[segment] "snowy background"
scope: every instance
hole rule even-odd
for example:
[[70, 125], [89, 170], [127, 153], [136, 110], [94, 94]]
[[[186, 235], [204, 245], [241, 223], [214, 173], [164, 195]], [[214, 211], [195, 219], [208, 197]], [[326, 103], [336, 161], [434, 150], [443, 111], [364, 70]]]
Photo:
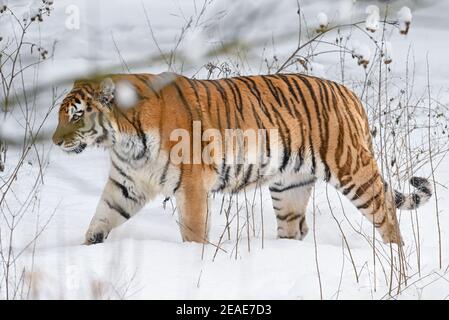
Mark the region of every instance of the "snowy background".
[[[96, 72], [142, 72], [157, 73], [169, 70], [199, 78], [275, 72], [298, 46], [298, 9], [296, 0], [270, 1], [180, 0], [158, 1], [129, 0], [77, 1], [55, 0], [49, 15], [27, 31], [26, 40], [49, 51], [49, 58], [25, 70], [14, 88], [20, 96], [23, 84], [33, 102], [27, 101], [36, 111], [30, 123], [24, 121], [26, 114], [23, 99], [0, 121], [0, 134], [8, 141], [20, 141], [8, 147], [5, 171], [0, 173], [1, 209], [0, 231], [2, 268], [0, 272], [0, 298], [57, 299], [236, 299], [449, 299], [449, 191], [449, 169], [445, 152], [448, 148], [447, 123], [444, 113], [449, 99], [447, 77], [449, 73], [447, 1], [393, 1], [388, 9], [389, 20], [396, 20], [398, 11], [404, 6], [410, 7], [413, 17], [409, 33], [403, 36], [391, 25], [384, 33], [392, 63], [388, 65], [388, 81], [382, 83], [382, 90], [388, 91], [391, 104], [405, 101], [422, 106], [413, 112], [413, 120], [405, 120], [417, 126], [428, 121], [428, 84], [432, 93], [431, 106], [439, 116], [431, 117], [431, 145], [435, 147], [433, 176], [427, 154], [430, 129], [418, 130], [411, 135], [411, 144], [425, 156], [418, 161], [407, 159], [407, 149], [387, 149], [389, 155], [398, 153], [397, 162], [412, 164], [391, 169], [395, 186], [406, 192], [410, 191], [406, 181], [411, 173], [436, 179], [438, 203], [434, 199], [416, 212], [398, 212], [405, 244], [402, 254], [373, 238], [372, 227], [345, 198], [323, 183], [318, 183], [306, 214], [310, 230], [304, 241], [276, 240], [276, 221], [267, 190], [249, 190], [232, 198], [215, 195], [209, 246], [181, 242], [174, 203], [168, 202], [164, 208], [161, 197], [147, 205], [141, 213], [112, 232], [105, 243], [87, 247], [81, 244], [107, 178], [109, 163], [105, 150], [90, 149], [79, 155], [69, 156], [51, 145], [48, 140], [57, 123], [57, 109], [51, 111], [40, 132], [42, 136], [22, 160], [23, 148], [20, 143], [27, 125], [37, 130], [52, 102], [57, 106], [74, 79]], [[360, 30], [354, 27], [331, 31], [322, 39], [331, 42], [341, 35], [346, 47], [370, 60], [366, 70], [348, 53], [343, 57], [325, 43], [316, 44], [318, 52], [331, 51], [309, 59], [306, 71], [299, 61], [284, 71], [305, 72], [343, 82], [359, 94], [366, 93], [366, 107], [376, 127], [375, 89], [362, 90], [367, 81], [379, 81], [375, 72], [366, 77], [370, 66], [375, 64], [376, 47], [368, 36], [378, 40], [382, 35], [382, 24], [374, 34], [365, 32], [363, 23]], [[368, 26], [376, 26], [376, 14], [383, 20], [386, 1], [301, 1], [302, 42], [314, 36], [320, 24], [343, 25], [368, 19]], [[0, 16], [1, 50], [10, 38], [13, 44], [20, 32], [6, 13]], [[7, 2], [20, 20], [26, 12], [36, 13], [36, 5], [26, 1]], [[31, 63], [37, 54], [26, 47], [22, 63]], [[381, 9], [376, 13], [366, 7], [375, 4]], [[226, 227], [226, 211], [232, 221], [228, 231]], [[229, 52], [218, 52], [223, 45], [230, 48]], [[236, 214], [240, 219], [240, 230], [236, 224]], [[14, 28], [16, 34], [3, 34]]]

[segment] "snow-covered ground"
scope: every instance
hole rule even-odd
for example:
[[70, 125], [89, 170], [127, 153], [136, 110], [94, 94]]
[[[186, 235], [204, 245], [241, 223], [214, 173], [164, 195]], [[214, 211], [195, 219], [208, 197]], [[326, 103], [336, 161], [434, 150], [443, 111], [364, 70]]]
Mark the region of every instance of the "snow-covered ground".
[[[20, 279], [22, 267], [26, 268], [25, 278], [33, 280], [30, 298], [49, 298], [212, 299], [216, 298], [289, 299], [365, 299], [389, 298], [390, 288], [396, 299], [444, 299], [449, 297], [448, 249], [449, 245], [449, 169], [446, 159], [441, 161], [435, 173], [438, 181], [442, 255], [442, 269], [439, 265], [437, 221], [434, 201], [429, 203], [417, 212], [398, 212], [405, 243], [404, 247], [407, 284], [402, 284], [398, 296], [397, 278], [389, 288], [390, 274], [397, 277], [398, 272], [390, 273], [390, 260], [398, 267], [398, 256], [395, 250], [376, 241], [374, 250], [370, 238], [373, 228], [345, 198], [323, 183], [317, 185], [307, 213], [310, 230], [304, 241], [276, 240], [276, 223], [268, 191], [263, 189], [261, 202], [258, 191], [248, 190], [249, 240], [247, 236], [245, 194], [238, 195], [240, 225], [238, 245], [236, 219], [232, 223], [228, 240], [225, 213], [219, 214], [223, 198], [218, 194], [213, 202], [212, 224], [209, 245], [182, 243], [172, 203], [168, 202], [164, 209], [161, 197], [147, 205], [141, 213], [112, 232], [105, 243], [92, 246], [83, 246], [84, 234], [94, 212], [107, 177], [109, 162], [107, 153], [102, 150], [87, 150], [80, 155], [70, 156], [46, 143], [45, 148], [49, 149], [43, 184], [36, 207], [28, 208], [14, 234], [13, 248], [16, 255], [24, 248], [14, 272]], [[78, 1], [74, 8], [73, 1], [60, 0], [55, 2], [53, 13], [30, 35], [48, 47], [56, 40], [55, 57], [41, 65], [39, 75], [41, 83], [49, 83], [114, 65], [122, 72], [161, 72], [167, 69], [166, 63], [149, 61], [137, 67], [131, 63], [159, 53], [148, 26], [149, 21], [162, 52], [175, 47], [181, 29], [191, 16], [197, 17], [204, 2], [199, 0], [147, 1], [136, 0]], [[275, 1], [235, 1], [216, 0], [207, 6], [211, 8], [180, 45], [190, 56], [190, 63], [177, 71], [193, 76], [205, 61], [204, 54], [219, 39], [231, 39], [237, 35], [242, 40], [264, 39], [266, 50], [255, 51], [246, 66], [240, 67], [244, 72], [253, 74], [265, 71], [260, 65], [261, 57], [275, 54], [283, 61], [296, 46], [298, 18], [295, 0]], [[420, 95], [426, 87], [426, 60], [428, 56], [432, 78], [432, 90], [439, 93], [440, 102], [449, 102], [447, 76], [449, 69], [447, 54], [449, 30], [446, 15], [449, 5], [446, 1], [424, 1], [418, 6], [419, 1], [397, 1], [390, 9], [396, 11], [406, 4], [412, 9], [413, 20], [410, 32], [406, 37], [396, 32], [388, 36], [393, 49], [392, 77], [404, 78], [409, 48], [413, 55], [415, 74], [415, 89]], [[317, 14], [324, 11], [330, 24], [366, 16], [365, 9], [369, 2], [339, 1], [301, 1], [304, 15], [318, 26]], [[14, 191], [19, 197], [32, 187], [38, 172], [37, 160], [32, 155], [16, 177], [20, 184]], [[339, 80], [338, 57], [327, 55], [316, 59], [316, 74]], [[363, 80], [364, 70], [351, 59], [346, 68], [348, 80]], [[19, 152], [13, 148], [9, 152], [5, 172], [0, 174], [1, 179], [8, 177], [19, 159]], [[5, 136], [12, 136], [17, 122], [11, 119], [2, 124]], [[66, 26], [74, 11], [79, 10], [79, 29]], [[43, 131], [51, 132], [56, 125], [57, 119], [55, 111]], [[418, 175], [429, 176], [430, 169], [427, 164], [418, 171]], [[231, 218], [237, 213], [235, 200], [230, 214]], [[10, 201], [8, 211], [14, 212], [14, 201]], [[419, 246], [415, 243], [418, 222]], [[290, 33], [292, 38], [285, 40], [281, 35]], [[2, 231], [2, 245], [8, 243]], [[48, 98], [42, 96], [39, 101], [49, 102]], [[206, 76], [204, 68], [197, 76]], [[59, 86], [61, 92], [71, 86]], [[39, 232], [36, 244], [31, 242]], [[232, 35], [228, 29], [239, 31]], [[260, 15], [251, 15], [254, 10]]]

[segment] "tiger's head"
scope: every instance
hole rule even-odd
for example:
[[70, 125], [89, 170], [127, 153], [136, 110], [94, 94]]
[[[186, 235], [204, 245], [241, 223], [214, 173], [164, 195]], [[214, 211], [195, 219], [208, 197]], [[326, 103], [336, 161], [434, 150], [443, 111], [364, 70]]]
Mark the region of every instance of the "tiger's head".
[[59, 110], [59, 122], [52, 139], [55, 144], [61, 147], [62, 150], [69, 153], [81, 153], [88, 145], [94, 145], [108, 147], [112, 146], [115, 142], [114, 116], [113, 105], [115, 86], [111, 78], [105, 78], [98, 80], [84, 80], [76, 81], [72, 89], [63, 100]]

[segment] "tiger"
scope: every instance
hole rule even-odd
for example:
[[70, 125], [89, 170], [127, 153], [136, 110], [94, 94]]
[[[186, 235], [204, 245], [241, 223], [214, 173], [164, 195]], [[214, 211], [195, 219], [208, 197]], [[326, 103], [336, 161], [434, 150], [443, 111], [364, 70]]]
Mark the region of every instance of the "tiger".
[[[306, 210], [316, 181], [324, 181], [343, 194], [372, 224], [386, 244], [403, 245], [396, 210], [413, 210], [426, 203], [432, 197], [432, 189], [429, 179], [413, 176], [409, 182], [415, 188], [411, 194], [405, 194], [390, 187], [383, 177], [375, 159], [372, 137], [366, 111], [356, 94], [343, 85], [336, 82], [301, 73], [240, 76], [218, 79], [196, 79], [173, 73], [166, 72], [159, 74], [112, 74], [74, 81], [72, 90], [63, 98], [58, 115], [59, 120], [52, 141], [66, 153], [79, 154], [89, 146], [100, 146], [109, 151], [110, 161], [109, 176], [94, 215], [85, 234], [85, 245], [96, 244], [105, 241], [112, 230], [131, 218], [158, 195], [175, 199], [182, 241], [208, 243], [211, 196], [217, 193], [237, 193], [248, 188], [268, 185], [277, 222], [277, 238], [302, 240], [307, 234]], [[278, 139], [258, 136], [257, 161], [250, 163], [237, 163], [226, 160], [227, 155], [211, 152], [211, 162], [174, 161], [173, 150], [180, 141], [172, 138], [172, 132], [181, 129], [192, 135], [194, 121], [201, 123], [201, 133], [211, 128], [223, 134], [229, 129], [252, 130], [276, 130]], [[120, 89], [125, 83], [134, 93], [133, 105], [125, 107], [119, 104]], [[191, 137], [187, 140], [191, 147], [197, 142]], [[242, 150], [248, 150], [250, 146], [243, 141]], [[201, 141], [200, 149], [206, 145]], [[193, 159], [190, 154], [185, 159]]]

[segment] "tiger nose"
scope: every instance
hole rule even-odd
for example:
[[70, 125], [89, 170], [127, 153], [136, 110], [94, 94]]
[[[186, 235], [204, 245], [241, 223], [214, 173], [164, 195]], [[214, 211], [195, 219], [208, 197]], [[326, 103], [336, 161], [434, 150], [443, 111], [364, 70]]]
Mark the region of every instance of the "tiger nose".
[[54, 144], [60, 146], [63, 144], [63, 139], [55, 136], [54, 135], [52, 139]]

